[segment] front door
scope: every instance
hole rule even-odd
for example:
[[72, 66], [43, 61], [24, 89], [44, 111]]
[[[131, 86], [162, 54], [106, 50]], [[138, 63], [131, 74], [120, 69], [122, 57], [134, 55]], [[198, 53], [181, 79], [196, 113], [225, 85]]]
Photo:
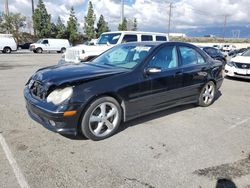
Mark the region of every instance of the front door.
[[160, 70], [160, 72], [154, 73], [145, 73], [143, 84], [141, 88], [143, 90], [148, 94], [141, 98], [141, 101], [143, 101], [143, 105], [144, 109], [143, 109], [142, 113], [149, 111], [153, 111], [164, 107], [173, 105], [182, 97], [182, 93], [180, 92], [182, 85], [182, 71], [179, 67], [177, 51], [176, 46], [167, 44], [159, 49], [148, 63], [144, 69], [147, 70], [154, 68]]

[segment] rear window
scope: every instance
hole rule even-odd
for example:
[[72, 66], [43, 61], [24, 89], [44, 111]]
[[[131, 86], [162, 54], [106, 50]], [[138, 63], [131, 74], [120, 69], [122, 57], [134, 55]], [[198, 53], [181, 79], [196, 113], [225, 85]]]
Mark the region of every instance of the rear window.
[[152, 35], [142, 35], [141, 37], [141, 41], [153, 41], [153, 39]]
[[156, 36], [156, 41], [167, 41], [167, 40], [166, 36]]
[[130, 42], [134, 42], [139, 41], [137, 39], [137, 35], [124, 35], [122, 42], [123, 43]]

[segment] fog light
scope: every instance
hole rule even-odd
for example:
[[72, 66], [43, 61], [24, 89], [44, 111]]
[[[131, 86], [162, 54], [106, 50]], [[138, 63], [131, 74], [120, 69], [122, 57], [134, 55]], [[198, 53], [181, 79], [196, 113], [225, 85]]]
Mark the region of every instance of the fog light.
[[54, 128], [56, 125], [56, 124], [53, 120], [49, 120], [50, 126], [51, 124]]

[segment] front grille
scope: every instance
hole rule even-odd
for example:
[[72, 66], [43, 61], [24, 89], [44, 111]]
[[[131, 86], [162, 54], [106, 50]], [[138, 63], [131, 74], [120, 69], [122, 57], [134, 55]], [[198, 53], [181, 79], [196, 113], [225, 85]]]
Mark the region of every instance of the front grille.
[[65, 60], [68, 61], [73, 61], [77, 60], [80, 54], [78, 50], [76, 50], [68, 49], [66, 52], [65, 56]]
[[242, 74], [234, 72], [235, 75], [243, 76], [250, 77], [250, 74]]
[[31, 94], [37, 98], [44, 100], [46, 98], [47, 92], [43, 86], [41, 82], [37, 81], [34, 81], [33, 85], [30, 87]]
[[239, 63], [235, 63], [235, 64], [237, 68], [246, 69], [250, 69], [250, 64]]

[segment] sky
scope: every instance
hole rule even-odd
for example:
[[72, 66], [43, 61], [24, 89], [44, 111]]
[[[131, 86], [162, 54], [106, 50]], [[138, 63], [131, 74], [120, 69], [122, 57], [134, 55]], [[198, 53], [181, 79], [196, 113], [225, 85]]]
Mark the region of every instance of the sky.
[[[250, 0], [172, 0], [171, 28], [171, 32], [187, 31], [187, 30], [192, 29], [219, 26], [223, 27], [226, 15], [227, 17], [227, 26], [245, 26], [250, 28]], [[144, 31], [163, 32], [167, 32], [169, 15], [170, 0], [124, 0], [125, 2], [124, 10], [126, 18], [130, 20], [137, 19], [139, 30]], [[73, 6], [81, 28], [84, 26], [84, 17], [87, 12], [88, 0], [44, 0], [48, 12], [52, 17], [52, 21], [56, 21], [59, 15], [66, 23], [69, 15], [70, 7]], [[97, 20], [102, 13], [105, 19], [108, 23], [111, 30], [117, 30], [117, 27], [120, 21], [120, 12], [121, 8], [120, 4], [121, 0], [92, 0]], [[9, 0], [9, 6], [10, 12], [19, 12], [25, 16], [31, 16], [31, 0]], [[4, 11], [4, 3], [0, 3], [0, 11]], [[36, 5], [38, 0], [34, 0]]]

